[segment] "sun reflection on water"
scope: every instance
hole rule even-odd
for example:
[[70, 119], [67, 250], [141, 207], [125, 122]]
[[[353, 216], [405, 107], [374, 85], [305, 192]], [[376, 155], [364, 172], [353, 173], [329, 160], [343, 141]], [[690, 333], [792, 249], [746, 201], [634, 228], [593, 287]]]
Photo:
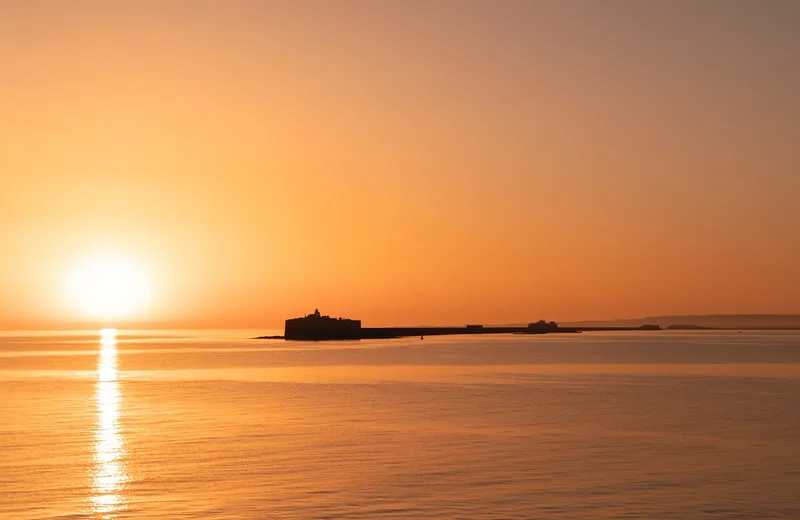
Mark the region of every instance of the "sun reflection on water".
[[117, 378], [117, 364], [116, 329], [103, 329], [101, 333], [101, 347], [98, 362], [98, 377], [95, 396], [97, 415], [94, 450], [94, 463], [92, 475], [92, 485], [93, 491], [92, 502], [94, 512], [102, 518], [112, 518], [114, 514], [124, 508], [122, 489], [128, 477], [126, 473], [124, 461], [124, 437], [119, 423], [121, 398], [121, 394]]

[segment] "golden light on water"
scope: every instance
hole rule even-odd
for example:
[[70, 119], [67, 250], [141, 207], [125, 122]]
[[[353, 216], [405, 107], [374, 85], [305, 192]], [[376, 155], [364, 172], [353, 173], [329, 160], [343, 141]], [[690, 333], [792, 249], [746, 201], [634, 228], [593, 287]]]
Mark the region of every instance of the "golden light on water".
[[98, 378], [95, 395], [97, 415], [94, 450], [94, 464], [92, 472], [92, 505], [94, 513], [99, 514], [103, 518], [110, 518], [117, 512], [124, 508], [123, 487], [128, 478], [125, 467], [124, 454], [124, 436], [119, 423], [121, 401], [122, 397], [117, 378], [117, 362], [116, 329], [103, 329], [101, 333], [101, 345], [98, 362]]

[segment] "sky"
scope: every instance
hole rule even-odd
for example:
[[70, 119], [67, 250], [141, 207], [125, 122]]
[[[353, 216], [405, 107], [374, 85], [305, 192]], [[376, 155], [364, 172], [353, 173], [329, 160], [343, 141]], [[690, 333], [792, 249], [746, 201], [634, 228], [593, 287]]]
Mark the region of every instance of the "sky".
[[800, 313], [800, 59], [800, 3], [792, 1], [332, 1], [328, 2], [184, 1], [0, 1], [0, 328], [45, 328], [93, 325], [64, 298], [64, 279], [81, 259], [110, 252], [143, 266], [153, 286], [149, 305], [118, 323], [149, 327], [281, 327], [284, 319], [314, 311], [362, 319], [364, 326], [528, 322], [542, 318], [565, 321], [692, 313]]

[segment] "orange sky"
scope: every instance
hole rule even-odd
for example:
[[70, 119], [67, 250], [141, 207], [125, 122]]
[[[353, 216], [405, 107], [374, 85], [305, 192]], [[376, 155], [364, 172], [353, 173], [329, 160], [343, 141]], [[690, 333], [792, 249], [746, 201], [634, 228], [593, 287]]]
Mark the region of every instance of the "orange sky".
[[675, 313], [800, 313], [800, 102], [800, 4], [793, 2], [247, 2], [29, 2], [0, 5], [0, 328], [68, 327], [87, 324], [64, 301], [61, 286], [71, 263], [94, 252], [111, 251], [135, 259], [150, 270], [154, 287], [153, 304], [132, 323], [149, 327], [280, 327], [284, 319], [314, 310], [362, 319], [365, 325], [496, 323], [626, 317]]

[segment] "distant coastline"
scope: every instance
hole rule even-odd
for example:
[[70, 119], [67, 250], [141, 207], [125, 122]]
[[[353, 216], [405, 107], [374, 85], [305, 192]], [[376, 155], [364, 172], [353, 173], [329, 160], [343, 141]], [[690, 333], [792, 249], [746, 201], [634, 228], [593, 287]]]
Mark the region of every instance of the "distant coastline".
[[667, 315], [628, 319], [568, 322], [566, 326], [579, 327], [635, 326], [645, 324], [656, 324], [664, 329], [673, 330], [800, 330], [800, 315], [794, 314], [712, 314], [708, 315]]

